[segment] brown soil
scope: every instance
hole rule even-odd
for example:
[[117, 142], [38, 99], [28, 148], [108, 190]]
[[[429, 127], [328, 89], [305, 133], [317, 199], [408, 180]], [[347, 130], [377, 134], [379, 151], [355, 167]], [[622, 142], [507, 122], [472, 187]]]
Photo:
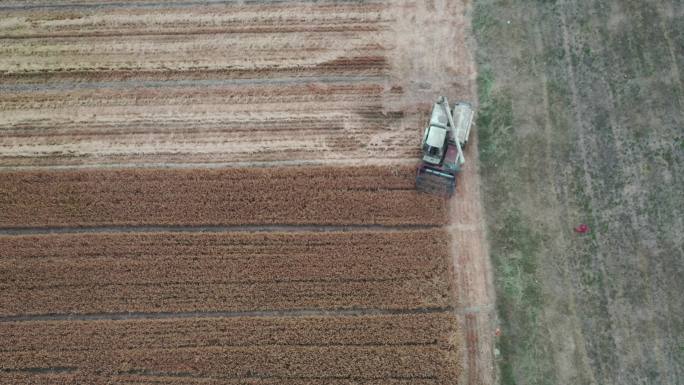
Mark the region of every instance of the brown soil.
[[461, 175], [456, 198], [451, 202], [449, 231], [452, 238], [452, 253], [454, 260], [456, 278], [455, 283], [458, 301], [457, 312], [460, 318], [461, 326], [465, 333], [464, 372], [468, 375], [461, 378], [462, 383], [473, 384], [496, 384], [494, 354], [494, 342], [497, 324], [491, 260], [490, 259], [480, 190], [478, 170], [477, 137], [470, 140], [465, 156], [470, 161]]

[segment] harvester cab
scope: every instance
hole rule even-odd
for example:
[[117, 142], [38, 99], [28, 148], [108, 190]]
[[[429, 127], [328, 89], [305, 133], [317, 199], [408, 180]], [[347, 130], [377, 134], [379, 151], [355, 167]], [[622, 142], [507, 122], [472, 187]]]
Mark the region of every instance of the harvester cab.
[[467, 103], [456, 103], [452, 110], [446, 97], [440, 97], [438, 101], [434, 104], [428, 125], [425, 130], [422, 142], [422, 161], [417, 171], [416, 186], [419, 191], [435, 194], [448, 198], [452, 196], [456, 185], [456, 177], [465, 161], [463, 153], [463, 148], [467, 143], [473, 118], [473, 108]]

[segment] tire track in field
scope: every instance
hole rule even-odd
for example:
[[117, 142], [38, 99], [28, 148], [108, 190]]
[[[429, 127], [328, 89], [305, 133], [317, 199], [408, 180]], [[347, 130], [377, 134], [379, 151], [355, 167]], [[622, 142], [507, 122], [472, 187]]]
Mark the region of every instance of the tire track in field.
[[447, 227], [452, 239], [452, 248], [457, 304], [456, 309], [464, 335], [463, 355], [464, 373], [463, 383], [478, 385], [495, 383], [494, 364], [494, 330], [497, 324], [491, 262], [489, 258], [489, 252], [483, 219], [479, 173], [477, 166], [479, 157], [477, 149], [477, 136], [472, 136], [465, 151], [468, 163], [460, 175], [460, 182], [456, 196], [449, 209], [451, 222]]
[[211, 233], [234, 232], [353, 232], [360, 231], [383, 232], [397, 232], [409, 230], [430, 230], [442, 228], [437, 225], [403, 225], [399, 226], [383, 225], [350, 225], [344, 226], [308, 225], [237, 225], [233, 226], [108, 226], [86, 227], [56, 227], [0, 228], [0, 235], [26, 235], [49, 234], [96, 233], [121, 233], [176, 232], [191, 232], [198, 233], [207, 232]]
[[[657, 373], [671, 373], [675, 365], [671, 355], [678, 347], [668, 343], [674, 333], [669, 322], [662, 326], [652, 322], [640, 327], [640, 339], [630, 330], [644, 319], [657, 319], [661, 308], [671, 312], [668, 301], [662, 298], [658, 283], [666, 282], [668, 277], [659, 275], [659, 262], [654, 261], [653, 256], [641, 251], [655, 248], [655, 239], [659, 238], [658, 231], [652, 228], [647, 214], [649, 197], [637, 190], [650, 182], [640, 166], [648, 162], [647, 150], [640, 146], [633, 146], [630, 140], [634, 128], [633, 121], [623, 113], [630, 108], [631, 96], [627, 97], [619, 86], [624, 83], [629, 71], [629, 63], [623, 59], [613, 40], [615, 32], [605, 27], [609, 15], [599, 13], [600, 18], [595, 22], [603, 38], [598, 41], [598, 50], [606, 53], [593, 64], [601, 73], [612, 74], [602, 78], [600, 84], [604, 85], [597, 92], [599, 96], [591, 99], [605, 100], [609, 127], [612, 134], [610, 138], [612, 158], [623, 176], [624, 190], [618, 195], [623, 204], [619, 205], [619, 220], [627, 223], [630, 230], [625, 236], [633, 239], [632, 244], [625, 242], [624, 248], [612, 244], [607, 247], [608, 255], [627, 255], [633, 250], [639, 250], [635, 256], [633, 269], [638, 270], [642, 279], [641, 291], [646, 297], [650, 306], [640, 304], [635, 307], [628, 293], [634, 293], [634, 285], [610, 282], [609, 289], [613, 295], [607, 306], [613, 314], [634, 314], [635, 309], [639, 309], [641, 316], [637, 319], [617, 316], [609, 331], [621, 344], [615, 352], [617, 363], [611, 366], [617, 367], [615, 379], [618, 383], [627, 381], [635, 371], [651, 371], [654, 366]], [[644, 34], [638, 33], [633, 38], [636, 46], [648, 46], [662, 36], [663, 53], [668, 52], [674, 61], [672, 44], [663, 14], [663, 5], [645, 8], [630, 4], [622, 7], [627, 19], [635, 22], [630, 26], [634, 32], [643, 30], [652, 23], [642, 21], [655, 19], [660, 28]], [[676, 91], [672, 95], [676, 100], [681, 88], [678, 65], [665, 60], [661, 67], [663, 73], [670, 72], [670, 82]], [[632, 354], [640, 350], [636, 357], [652, 357], [645, 365], [651, 369], [635, 369]], [[620, 276], [614, 272], [619, 269], [609, 258], [606, 266], [611, 275]], [[606, 193], [599, 193], [599, 201], [607, 207], [611, 207]], [[606, 239], [613, 238], [615, 233], [611, 228], [606, 233]], [[598, 216], [605, 221], [611, 217], [604, 212]], [[641, 73], [630, 73], [639, 77]], [[652, 352], [664, 352], [659, 355]], [[672, 209], [677, 214], [677, 207]]]
[[[560, 9], [560, 25], [562, 33], [563, 50], [565, 54], [566, 70], [572, 103], [572, 112], [574, 116], [574, 125], [577, 129], [578, 143], [582, 167], [582, 174], [584, 182], [583, 187], [586, 191], [586, 195], [589, 202], [589, 218], [591, 224], [599, 224], [596, 209], [599, 205], [594, 190], [594, 182], [589, 161], [587, 130], [587, 124], [581, 109], [584, 104], [580, 99], [579, 85], [575, 66], [572, 61], [573, 55], [573, 40], [567, 17], [571, 12], [566, 0], [561, 0], [558, 5]], [[593, 264], [603, 277], [608, 276], [605, 264], [605, 253], [600, 246], [604, 244], [603, 232], [596, 227], [592, 230], [597, 246], [593, 258]], [[607, 380], [606, 373], [601, 373], [601, 368], [597, 373], [596, 366], [591, 366], [591, 379]], [[609, 337], [612, 344], [618, 351], [622, 348], [612, 332]], [[607, 310], [609, 323], [615, 324], [615, 316], [609, 306]], [[605, 299], [610, 297], [604, 284], [601, 290], [600, 296]]]
[[[619, 170], [625, 174], [625, 179], [636, 185], [643, 185], [641, 171], [637, 165], [645, 163], [638, 154], [623, 142], [627, 131], [619, 116], [620, 106], [619, 96], [615, 92], [611, 84], [612, 79], [608, 77], [602, 79], [603, 86], [608, 120], [613, 142], [615, 160]], [[620, 61], [610, 48], [610, 39], [605, 27], [598, 30], [604, 37], [599, 45], [601, 52], [605, 52], [604, 56], [596, 62], [595, 66], [601, 73], [622, 73], [623, 69]], [[631, 197], [623, 195], [628, 204], [622, 205], [630, 228], [639, 229], [643, 233], [649, 232], [646, 225], [637, 212], [645, 212], [645, 204], [643, 195], [635, 195]], [[650, 258], [639, 252], [639, 268], [647, 279], [654, 276], [650, 262]], [[657, 350], [662, 351], [666, 349], [660, 342], [666, 340], [653, 323], [649, 329], [656, 336], [650, 338], [656, 345]], [[612, 318], [611, 335], [619, 335], [622, 328], [627, 328], [625, 320], [621, 317]], [[659, 373], [666, 373], [666, 365], [657, 354], [654, 358]], [[657, 298], [652, 289], [651, 283], [645, 285], [645, 293], [655, 303]], [[621, 314], [620, 309], [611, 300], [608, 304], [609, 314]], [[623, 338], [613, 338], [616, 342], [618, 356], [626, 344], [620, 342]], [[629, 371], [622, 360], [618, 360], [617, 373]], [[674, 67], [673, 72], [678, 82], [678, 73]], [[601, 272], [608, 277], [608, 267]], [[650, 314], [655, 312], [651, 309], [647, 309]], [[629, 19], [639, 19], [634, 16]], [[666, 37], [666, 43], [670, 41]], [[650, 238], [656, 238], [652, 234]]]
[[221, 86], [278, 85], [313, 84], [317, 83], [326, 84], [380, 83], [387, 80], [387, 76], [377, 75], [375, 76], [306, 76], [271, 78], [216, 79], [198, 80], [163, 80], [159, 81], [131, 80], [95, 82], [84, 83], [80, 82], [66, 82], [42, 84], [11, 84], [6, 83], [0, 84], [0, 92], [25, 92], [48, 91], [60, 91], [78, 89], [119, 89], [128, 90], [132, 88], [158, 88], [181, 87], [212, 87]]
[[304, 26], [298, 27], [294, 26], [284, 27], [280, 26], [266, 27], [251, 27], [228, 29], [208, 29], [192, 31], [188, 32], [184, 31], [174, 31], [152, 32], [139, 31], [123, 32], [99, 32], [72, 34], [65, 33], [22, 35], [0, 35], [0, 40], [17, 40], [40, 39], [62, 39], [103, 38], [141, 37], [144, 36], [181, 36], [231, 34], [262, 34], [275, 33], [282, 34], [307, 32], [308, 33], [323, 33], [355, 31], [360, 32], [380, 32], [381, 28], [374, 26], [365, 26], [361, 24], [356, 26], [345, 25], [337, 26], [326, 26], [318, 27]]
[[375, 308], [355, 309], [302, 309], [280, 310], [236, 311], [218, 311], [212, 312], [208, 311], [186, 312], [138, 312], [116, 313], [68, 314], [52, 314], [5, 316], [0, 317], [0, 322], [54, 321], [77, 321], [110, 320], [151, 319], [198, 318], [221, 318], [254, 317], [268, 318], [277, 317], [342, 317], [419, 314], [448, 313], [455, 311], [450, 307], [438, 307], [436, 308], [392, 309], [379, 309]]
[[[549, 93], [549, 79], [545, 63], [533, 59], [540, 75], [542, 94], [544, 122], [543, 126], [545, 141], [545, 165], [546, 178], [552, 181], [555, 173], [552, 160], [553, 154], [552, 144], [553, 140], [553, 123], [551, 119], [551, 109]], [[562, 329], [563, 333], [559, 333], [554, 337], [559, 339], [564, 338], [573, 342], [577, 349], [581, 352], [579, 361], [582, 366], [578, 371], [587, 374], [590, 382], [595, 382], [588, 360], [587, 352], [581, 330], [581, 326], [576, 318], [570, 317], [560, 320], [550, 318], [554, 316], [545, 311], [545, 318], [549, 319], [549, 322], [568, 323], [570, 327]], [[552, 222], [551, 226], [557, 231], [559, 242], [564, 245], [560, 250], [569, 250], [570, 246], [566, 234], [562, 229], [572, 227], [562, 216], [558, 217], [548, 218]], [[568, 261], [572, 258], [566, 252], [558, 262], [562, 267], [558, 272], [561, 280], [565, 283], [564, 287], [571, 287], [570, 278], [567, 273], [570, 269]], [[533, 26], [534, 34], [534, 45], [537, 51], [537, 55], [543, 55], [544, 49], [544, 36], [539, 25]], [[576, 378], [574, 373], [567, 373], [563, 372], [564, 365], [557, 363], [557, 374], [560, 378], [560, 382], [569, 382], [571, 378]], [[577, 312], [576, 298], [573, 291], [566, 294], [573, 314]], [[552, 201], [551, 207], [560, 207], [555, 191], [550, 191], [547, 195]], [[540, 18], [540, 9], [534, 8], [535, 18]], [[567, 356], [559, 359], [562, 360], [567, 359]], [[558, 342], [561, 344], [566, 342]]]
[[[272, 161], [230, 162], [203, 162], [199, 161], [178, 163], [171, 161], [161, 163], [138, 163], [132, 164], [131, 162], [121, 163], [92, 164], [38, 165], [26, 165], [0, 166], [0, 173], [5, 172], [23, 171], [68, 170], [113, 169], [196, 169], [256, 168], [289, 167], [296, 166], [300, 166], [304, 167], [309, 166], [325, 166], [350, 167], [367, 165], [369, 161], [350, 158], [341, 158], [337, 159], [290, 160]], [[416, 164], [415, 160], [409, 160], [398, 156], [379, 160], [374, 160], [374, 164], [378, 166], [403, 166]]]
[[[184, 1], [152, 2], [139, 1], [135, 2], [108, 2], [90, 3], [84, 2], [37, 4], [20, 4], [20, 3], [1, 5], [0, 10], [11, 11], [44, 9], [42, 10], [85, 9], [113, 9], [120, 8], [124, 9], [131, 8], [158, 8], [162, 9], [171, 7], [184, 8], [200, 6], [225, 5], [243, 4], [248, 5], [267, 5], [290, 4], [293, 0], [197, 0], [193, 1], [189, 0], [182, 0]], [[385, 1], [377, 0], [296, 0], [295, 3], [308, 4], [381, 4]]]
[[223, 379], [258, 380], [264, 380], [273, 379], [282, 381], [285, 380], [343, 380], [360, 381], [366, 381], [381, 380], [390, 381], [397, 380], [401, 381], [430, 380], [438, 380], [437, 376], [430, 375], [420, 376], [354, 376], [292, 376], [262, 375], [240, 376], [204, 376], [189, 372], [167, 372], [143, 370], [135, 370], [117, 374], [124, 374], [145, 376], [154, 377], [160, 376], [165, 377], [203, 379], [214, 379], [218, 378]]

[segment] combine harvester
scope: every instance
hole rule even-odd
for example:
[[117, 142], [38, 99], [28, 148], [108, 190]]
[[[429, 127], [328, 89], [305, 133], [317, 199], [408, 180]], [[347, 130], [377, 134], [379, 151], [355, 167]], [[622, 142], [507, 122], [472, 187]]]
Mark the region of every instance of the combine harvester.
[[460, 102], [455, 104], [452, 110], [446, 97], [442, 96], [433, 106], [429, 124], [425, 131], [422, 142], [422, 161], [417, 171], [416, 182], [416, 190], [441, 196], [448, 198], [452, 196], [455, 190], [457, 175], [465, 162], [463, 149], [467, 143], [474, 114], [472, 107], [467, 103]]

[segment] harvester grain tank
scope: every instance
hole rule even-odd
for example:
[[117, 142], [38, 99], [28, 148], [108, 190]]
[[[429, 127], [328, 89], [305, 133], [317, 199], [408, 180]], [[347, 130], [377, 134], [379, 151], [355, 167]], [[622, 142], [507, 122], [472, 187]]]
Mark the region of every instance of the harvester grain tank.
[[463, 148], [467, 143], [474, 114], [472, 107], [467, 103], [462, 102], [456, 103], [452, 110], [446, 97], [440, 97], [433, 107], [429, 122], [424, 133], [422, 143], [422, 159], [417, 171], [416, 186], [419, 191], [435, 194], [449, 198], [455, 190], [457, 175], [465, 162]]

